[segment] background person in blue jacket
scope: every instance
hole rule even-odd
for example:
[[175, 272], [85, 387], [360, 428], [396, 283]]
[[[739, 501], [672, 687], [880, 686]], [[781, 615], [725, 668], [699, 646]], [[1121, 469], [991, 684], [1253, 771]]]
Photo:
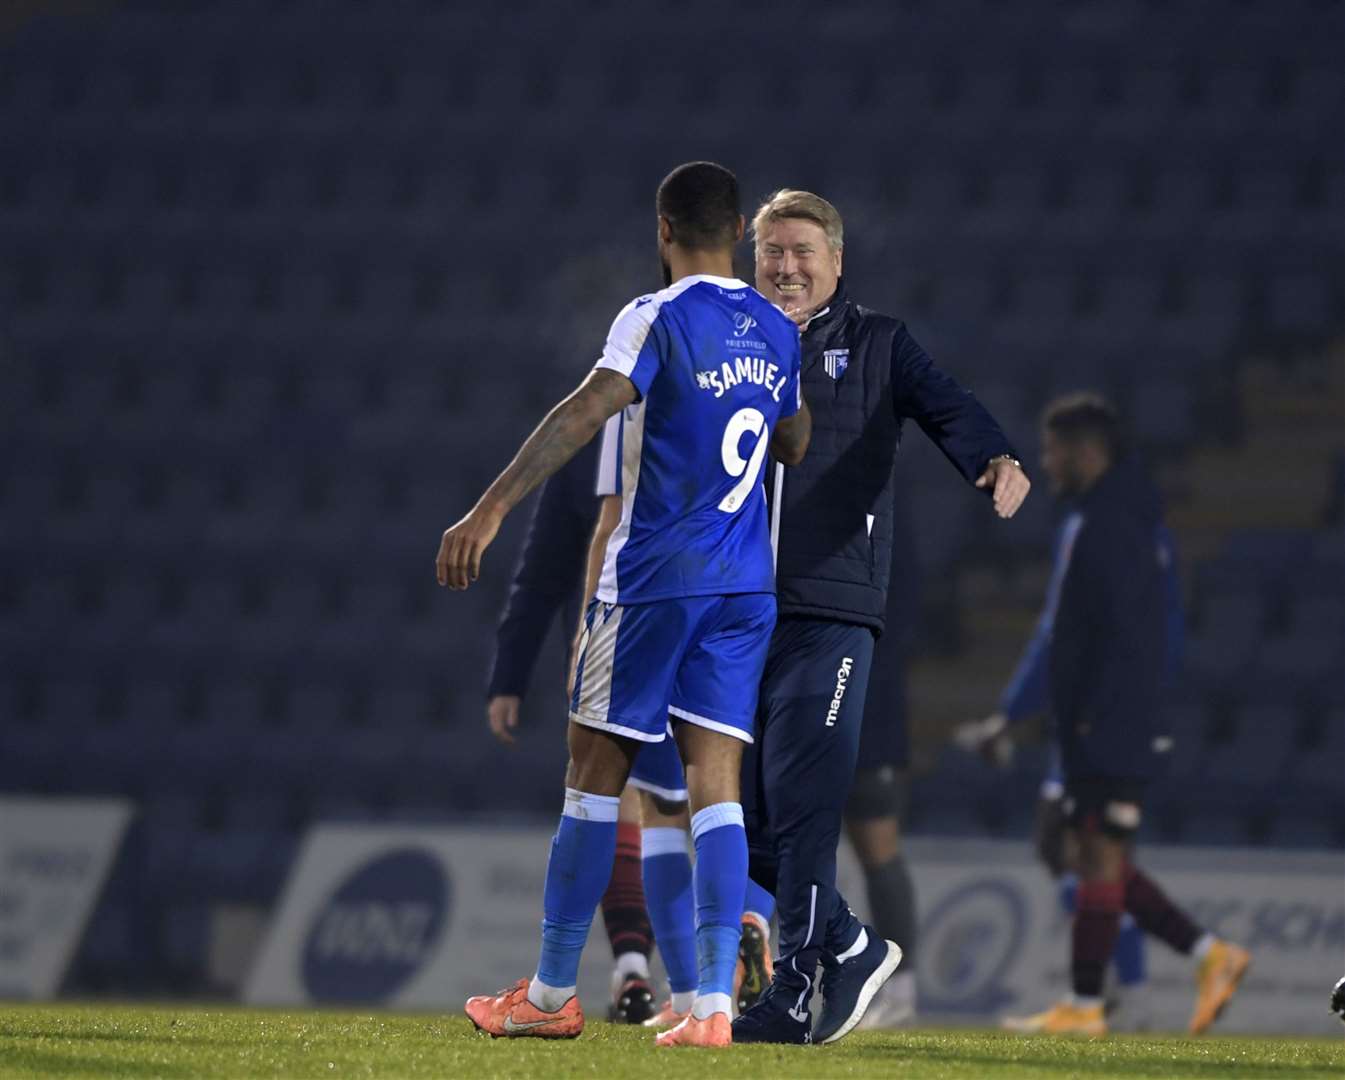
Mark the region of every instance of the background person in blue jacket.
[[[1070, 504], [1061, 527], [1045, 613], [1046, 680], [1063, 783], [1061, 807], [1068, 825], [1066, 841], [1076, 852], [1079, 883], [1072, 930], [1071, 997], [1036, 1015], [1006, 1019], [1005, 1026], [1024, 1032], [1103, 1034], [1107, 1031], [1101, 996], [1104, 972], [1113, 954], [1124, 911], [1144, 930], [1199, 961], [1197, 998], [1189, 1029], [1195, 1034], [1207, 1029], [1230, 1000], [1250, 962], [1247, 952], [1204, 931], [1131, 861], [1144, 793], [1171, 741], [1161, 716], [1169, 660], [1172, 547], [1163, 539], [1161, 497], [1135, 456], [1125, 450], [1115, 411], [1096, 394], [1078, 394], [1052, 401], [1043, 417], [1042, 464], [1055, 493]], [[1028, 684], [1035, 669], [1019, 670]]]
[[[487, 719], [491, 732], [505, 744], [515, 743], [522, 705], [540, 651], [559, 614], [566, 641], [579, 619], [585, 557], [600, 503], [595, 491], [599, 439], [595, 439], [545, 482], [532, 509], [525, 538], [496, 634], [496, 648], [488, 682]], [[653, 938], [642, 885], [642, 867], [638, 802], [623, 797], [618, 825], [618, 842], [612, 877], [600, 904], [614, 959], [611, 1020], [640, 1024], [654, 1015], [655, 1001], [648, 964]], [[565, 672], [557, 671], [553, 684], [558, 698], [563, 687]]]
[[[781, 190], [764, 201], [753, 222], [757, 289], [795, 318], [802, 333], [804, 395], [814, 413], [813, 437], [807, 457], [788, 472], [777, 465], [766, 482], [777, 549], [777, 620], [761, 688], [755, 743], [744, 760], [743, 795], [753, 879], [776, 896], [780, 949], [770, 988], [733, 1023], [734, 1042], [831, 1042], [851, 1031], [899, 960], [900, 951], [859, 923], [835, 885], [837, 841], [855, 766], [876, 634], [883, 632], [892, 556], [895, 461], [905, 420], [914, 420], [968, 482], [988, 493], [1002, 518], [1015, 514], [1030, 485], [1000, 427], [974, 397], [936, 367], [900, 320], [861, 306], [849, 297], [842, 279], [843, 225], [835, 206], [811, 192]], [[825, 965], [822, 1012], [814, 1029], [809, 1011], [819, 962]]]

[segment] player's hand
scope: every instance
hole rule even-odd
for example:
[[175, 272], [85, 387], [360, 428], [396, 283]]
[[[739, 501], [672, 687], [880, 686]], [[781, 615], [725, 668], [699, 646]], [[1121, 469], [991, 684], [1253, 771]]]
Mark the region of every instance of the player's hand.
[[478, 578], [483, 554], [498, 532], [503, 517], [495, 511], [479, 506], [443, 534], [436, 562], [437, 579], [439, 584], [455, 590], [464, 590]]
[[966, 752], [979, 755], [994, 767], [1004, 769], [1011, 764], [1014, 754], [1014, 743], [1007, 731], [1008, 719], [1004, 713], [998, 712], [983, 719], [963, 722], [954, 729], [953, 741]]
[[519, 723], [521, 699], [518, 695], [497, 695], [490, 698], [487, 705], [487, 715], [489, 728], [492, 734], [503, 743], [511, 745], [516, 742], [515, 733]]
[[1002, 456], [991, 460], [975, 485], [978, 489], [992, 490], [995, 511], [1003, 519], [1012, 518], [1024, 501], [1030, 489], [1031, 484], [1020, 464], [1010, 458]]

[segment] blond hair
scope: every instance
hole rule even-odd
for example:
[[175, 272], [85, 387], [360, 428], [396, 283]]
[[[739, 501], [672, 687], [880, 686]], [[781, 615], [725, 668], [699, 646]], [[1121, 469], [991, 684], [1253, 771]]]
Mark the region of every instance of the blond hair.
[[762, 233], [774, 222], [787, 219], [799, 219], [811, 221], [822, 228], [833, 252], [843, 249], [843, 224], [841, 216], [834, 206], [823, 198], [810, 192], [792, 189], [780, 189], [767, 197], [753, 218], [752, 227], [754, 242], [759, 245]]

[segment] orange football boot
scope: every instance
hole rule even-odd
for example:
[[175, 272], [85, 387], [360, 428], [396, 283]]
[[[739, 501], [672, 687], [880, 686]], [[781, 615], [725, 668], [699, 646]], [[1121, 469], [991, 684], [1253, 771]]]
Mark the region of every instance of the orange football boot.
[[643, 1026], [653, 1028], [664, 1029], [674, 1027], [691, 1014], [687, 1012], [679, 1012], [674, 1009], [670, 998], [656, 1014], [643, 1022]]
[[1250, 954], [1238, 945], [1216, 940], [1200, 963], [1197, 974], [1197, 998], [1189, 1028], [1191, 1034], [1199, 1034], [1206, 1030], [1218, 1017], [1234, 995], [1250, 964]]
[[755, 1004], [771, 983], [773, 976], [773, 962], [767, 936], [767, 929], [756, 914], [746, 913], [742, 916], [742, 929], [733, 985], [733, 999], [740, 1015]]
[[690, 1014], [675, 1027], [656, 1036], [656, 1045], [660, 1047], [689, 1046], [714, 1048], [732, 1045], [732, 1028], [729, 1016], [722, 1012], [716, 1012], [706, 1019], [699, 1019]]
[[573, 996], [557, 1012], [545, 1012], [537, 1008], [528, 1000], [527, 995], [530, 979], [521, 979], [517, 983], [494, 996], [482, 995], [469, 998], [465, 1007], [466, 1014], [477, 1028], [495, 1037], [575, 1038], [583, 1032], [584, 1018], [577, 995]]
[[1021, 1017], [1007, 1017], [1001, 1020], [1001, 1028], [1021, 1034], [1064, 1034], [1096, 1037], [1108, 1034], [1102, 1004], [1087, 1006], [1077, 1006], [1067, 999], [1040, 1013]]

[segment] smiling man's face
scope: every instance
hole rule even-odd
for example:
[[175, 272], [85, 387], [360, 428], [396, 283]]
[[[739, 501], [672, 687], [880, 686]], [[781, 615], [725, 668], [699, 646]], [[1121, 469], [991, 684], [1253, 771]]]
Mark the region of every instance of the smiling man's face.
[[824, 229], [814, 221], [802, 218], [782, 218], [771, 222], [756, 239], [755, 277], [757, 290], [787, 312], [799, 312], [810, 315], [826, 304], [835, 292], [842, 269], [842, 251], [832, 249]]

